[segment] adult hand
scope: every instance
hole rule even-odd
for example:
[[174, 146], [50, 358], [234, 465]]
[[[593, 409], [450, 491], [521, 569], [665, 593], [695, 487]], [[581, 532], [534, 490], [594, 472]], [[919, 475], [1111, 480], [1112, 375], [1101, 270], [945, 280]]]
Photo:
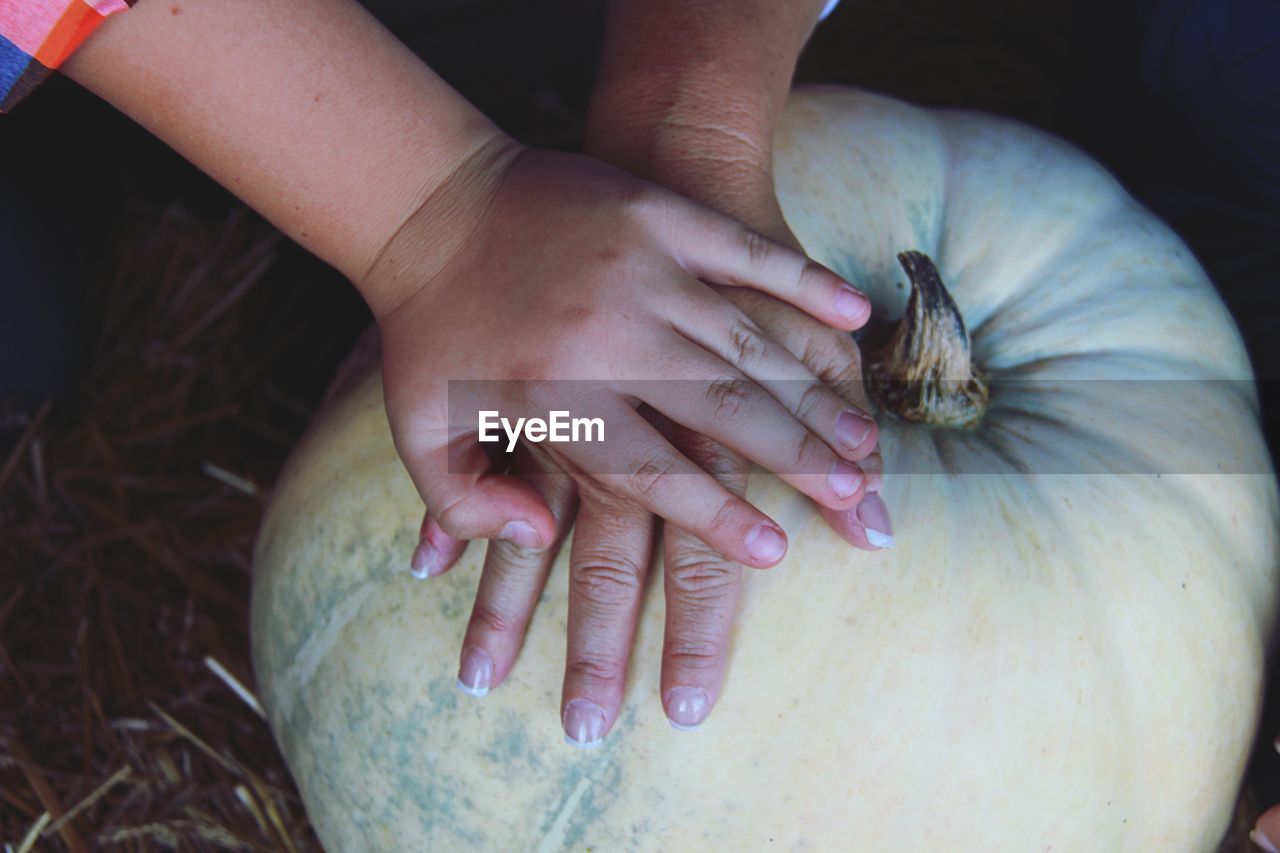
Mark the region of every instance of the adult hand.
[[[696, 121], [656, 121], [649, 133], [637, 133], [630, 116], [615, 126], [606, 112], [596, 111], [588, 150], [712, 207], [729, 213], [782, 244], [800, 247], [784, 220], [773, 187], [771, 164], [762, 161], [771, 149], [743, 145], [740, 130]], [[742, 564], [711, 550], [681, 526], [667, 523], [663, 538], [666, 620], [660, 693], [667, 715], [676, 727], [694, 728], [707, 718], [721, 689], [742, 576]], [[859, 415], [871, 411], [862, 384], [859, 352], [850, 335], [815, 322], [776, 299], [760, 293], [726, 292], [724, 296], [805, 364], [812, 373], [847, 400]], [[846, 440], [859, 445], [858, 462], [868, 479], [867, 492], [854, 507], [817, 506], [831, 527], [854, 546], [872, 551], [892, 546], [892, 528], [887, 509], [878, 494], [881, 467], [874, 421], [866, 416], [846, 421]], [[674, 444], [736, 494], [744, 493], [750, 468], [749, 461], [713, 439], [682, 427], [670, 431]], [[622, 526], [624, 541], [647, 541], [649, 522], [634, 512], [617, 512], [607, 527], [580, 517], [574, 536], [582, 551], [609, 552]], [[614, 641], [614, 663], [586, 669], [587, 677], [566, 680], [565, 697], [591, 696], [605, 708], [620, 695], [626, 648]], [[599, 641], [588, 637], [577, 648], [594, 649]], [[596, 674], [602, 671], [617, 674], [604, 685]], [[574, 672], [572, 649], [569, 673]]]
[[[715, 2], [679, 4], [639, 1], [618, 3], [612, 25], [616, 33], [651, 32], [649, 43], [607, 52], [605, 67], [589, 113], [587, 151], [743, 222], [782, 244], [801, 249], [783, 218], [772, 180], [772, 133], [784, 102], [795, 57], [812, 23], [802, 3], [788, 8], [773, 3], [731, 7]], [[741, 578], [741, 564], [708, 548], [679, 524], [666, 524], [663, 540], [666, 620], [660, 693], [667, 715], [676, 727], [696, 727], [708, 716], [722, 685]], [[736, 291], [724, 295], [860, 413], [871, 411], [863, 389], [859, 352], [850, 335], [815, 322], [767, 294]], [[881, 467], [874, 422], [865, 415], [845, 421], [845, 439], [859, 446], [857, 459], [868, 480], [867, 494], [852, 508], [817, 507], [829, 524], [853, 546], [873, 551], [893, 545], [892, 524], [878, 492]], [[628, 647], [601, 625], [571, 648], [564, 697], [567, 710], [584, 700], [600, 707], [607, 722], [621, 697]], [[615, 542], [648, 542], [649, 524], [640, 513], [619, 508], [606, 526], [580, 516], [574, 538], [579, 550], [634, 570], [648, 551], [636, 546], [636, 559], [618, 560]], [[744, 493], [750, 462], [709, 436], [674, 425], [668, 432], [675, 444], [736, 494]]]

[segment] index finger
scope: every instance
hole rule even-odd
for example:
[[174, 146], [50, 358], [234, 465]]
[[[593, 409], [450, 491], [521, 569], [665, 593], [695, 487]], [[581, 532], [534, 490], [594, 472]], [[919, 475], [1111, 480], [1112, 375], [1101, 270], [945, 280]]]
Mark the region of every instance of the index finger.
[[748, 288], [767, 293], [792, 305], [835, 328], [851, 331], [862, 327], [870, 317], [871, 305], [867, 296], [834, 272], [800, 253], [759, 233], [731, 218], [689, 203], [682, 222], [675, 223], [671, 229], [669, 250], [685, 270], [709, 283]]

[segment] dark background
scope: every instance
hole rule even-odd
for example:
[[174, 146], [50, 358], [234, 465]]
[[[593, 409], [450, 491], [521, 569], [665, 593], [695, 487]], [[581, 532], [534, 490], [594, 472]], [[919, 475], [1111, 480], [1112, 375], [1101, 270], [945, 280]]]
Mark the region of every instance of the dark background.
[[[246, 614], [250, 553], [265, 494], [324, 392], [337, 364], [370, 320], [355, 291], [159, 143], [70, 82], [56, 78], [0, 122], [0, 371], [18, 398], [0, 407], [0, 835], [15, 843], [42, 812], [70, 809], [125, 765], [131, 772], [48, 840], [82, 850], [112, 841], [130, 846], [307, 848], [315, 844], [267, 727], [205, 666], [210, 656], [250, 685]], [[1280, 3], [1257, 0], [1053, 4], [1028, 0], [848, 0], [817, 32], [800, 65], [798, 80], [857, 84], [928, 105], [961, 106], [1012, 116], [1060, 134], [1094, 154], [1181, 233], [1205, 264], [1244, 328], [1269, 410], [1276, 376], [1277, 263], [1280, 259]], [[602, 3], [536, 0], [371, 1], [367, 4], [437, 69], [511, 133], [532, 144], [574, 148], [596, 60]], [[1263, 805], [1280, 800], [1280, 758], [1269, 746], [1280, 725], [1272, 701], [1251, 775], [1251, 791]]]

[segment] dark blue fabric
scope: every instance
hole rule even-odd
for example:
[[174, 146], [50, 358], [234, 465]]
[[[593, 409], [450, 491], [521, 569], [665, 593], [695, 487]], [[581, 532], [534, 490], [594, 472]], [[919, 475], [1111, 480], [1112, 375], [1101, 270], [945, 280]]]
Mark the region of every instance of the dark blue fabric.
[[1145, 86], [1172, 111], [1171, 119], [1187, 136], [1168, 140], [1170, 145], [1185, 145], [1208, 160], [1209, 169], [1217, 169], [1222, 179], [1218, 192], [1201, 193], [1187, 202], [1208, 205], [1241, 219], [1280, 226], [1280, 0], [1145, 0], [1146, 33], [1142, 47], [1142, 66]]
[[0, 101], [2, 101], [5, 95], [18, 81], [31, 63], [30, 57], [5, 37], [0, 36]]
[[584, 113], [596, 72], [607, 4], [604, 0], [362, 0], [365, 6], [401, 40], [456, 89], [505, 130], [525, 142], [552, 147], [576, 146], [582, 129], [578, 117]]
[[73, 385], [77, 350], [75, 328], [83, 276], [77, 267], [78, 249], [58, 244], [61, 239], [78, 240], [69, 224], [36, 207], [28, 195], [0, 173], [0, 399], [31, 407], [49, 396], [66, 393]]

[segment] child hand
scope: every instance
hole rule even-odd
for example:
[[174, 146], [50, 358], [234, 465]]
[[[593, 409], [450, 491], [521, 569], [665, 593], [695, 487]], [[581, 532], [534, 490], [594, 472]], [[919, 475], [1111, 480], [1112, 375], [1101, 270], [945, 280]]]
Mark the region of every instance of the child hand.
[[[584, 493], [623, 498], [682, 527], [731, 560], [760, 568], [777, 563], [786, 551], [786, 536], [773, 521], [680, 453], [636, 409], [641, 403], [766, 467], [825, 507], [844, 511], [858, 504], [867, 480], [852, 462], [860, 448], [842, 443], [837, 423], [850, 406], [707, 283], [760, 290], [846, 332], [862, 325], [870, 314], [867, 299], [829, 271], [719, 214], [587, 157], [527, 150], [503, 140], [475, 156], [437, 191], [382, 251], [363, 284], [382, 328], [387, 406], [398, 449], [445, 542], [497, 537], [527, 548], [547, 548], [556, 537], [556, 525], [544, 501], [526, 481], [493, 472], [474, 430], [479, 410], [496, 410], [506, 417], [541, 416], [558, 409], [604, 418], [611, 456], [589, 442], [544, 446]], [[424, 575], [456, 557], [427, 536], [414, 561]]]

